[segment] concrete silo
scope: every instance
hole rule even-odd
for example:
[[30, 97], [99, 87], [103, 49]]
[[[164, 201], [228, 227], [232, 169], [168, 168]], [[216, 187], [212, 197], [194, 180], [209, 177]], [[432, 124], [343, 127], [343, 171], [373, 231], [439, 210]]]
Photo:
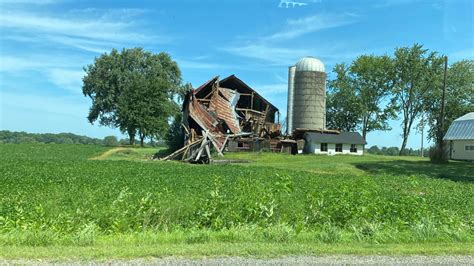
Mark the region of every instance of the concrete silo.
[[297, 62], [295, 69], [292, 101], [289, 101], [288, 105], [292, 105], [292, 108], [288, 108], [291, 112], [291, 131], [297, 128], [318, 129], [325, 129], [326, 117], [326, 75], [324, 65], [321, 61], [313, 57], [304, 57]]
[[289, 67], [288, 76], [288, 90], [287, 111], [287, 134], [291, 134], [293, 130], [293, 107], [294, 87], [294, 78], [295, 74], [296, 66], [291, 66]]

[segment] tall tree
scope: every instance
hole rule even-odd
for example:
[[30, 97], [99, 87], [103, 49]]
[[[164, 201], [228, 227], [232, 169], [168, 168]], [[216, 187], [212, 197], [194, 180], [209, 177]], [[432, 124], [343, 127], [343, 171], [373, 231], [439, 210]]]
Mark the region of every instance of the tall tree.
[[89, 122], [93, 123], [97, 121], [102, 125], [114, 127], [118, 127], [121, 132], [129, 134], [130, 144], [133, 145], [137, 132], [142, 146], [146, 137], [158, 134], [164, 136], [169, 127], [168, 120], [179, 110], [175, 100], [180, 88], [181, 78], [181, 72], [176, 64], [167, 53], [154, 54], [144, 51], [141, 47], [131, 49], [124, 49], [120, 52], [114, 49], [108, 54], [106, 53], [95, 59], [94, 63], [84, 68], [86, 74], [83, 80], [83, 94], [93, 99], [88, 118]]
[[425, 111], [427, 115], [429, 127], [428, 136], [431, 140], [438, 142], [442, 140], [436, 138], [441, 138], [445, 135], [450, 124], [457, 118], [469, 112], [474, 112], [474, 60], [464, 60], [455, 63], [450, 66], [447, 73], [447, 82], [445, 100], [445, 108], [443, 129], [441, 128], [440, 117], [442, 86], [442, 73], [439, 74], [438, 81], [434, 87], [429, 92], [425, 98]]
[[361, 55], [351, 65], [349, 69], [349, 79], [351, 86], [355, 91], [360, 109], [360, 114], [361, 123], [359, 127], [361, 129], [363, 138], [366, 139], [367, 133], [377, 130], [387, 130], [391, 129], [388, 124], [388, 119], [395, 117], [395, 112], [393, 100], [391, 98], [391, 91], [393, 87], [393, 74], [392, 60], [387, 56]]
[[328, 88], [326, 102], [326, 124], [328, 128], [339, 129], [346, 131], [355, 131], [360, 121], [360, 105], [355, 92], [351, 87], [348, 73], [349, 69], [344, 63], [335, 65], [333, 70], [336, 74], [336, 78], [328, 82]]
[[339, 64], [335, 66], [336, 79], [329, 82], [329, 91], [327, 96], [328, 108], [327, 107], [328, 126], [349, 131], [360, 129], [365, 140], [368, 133], [377, 130], [386, 130], [390, 129], [388, 125], [387, 120], [395, 116], [393, 101], [390, 99], [393, 83], [392, 72], [393, 74], [392, 60], [387, 56], [363, 55], [359, 57], [348, 67], [343, 64]]
[[401, 112], [402, 118], [402, 143], [400, 149], [400, 155], [406, 147], [407, 141], [413, 124], [424, 109], [424, 101], [430, 90], [438, 85], [439, 79], [439, 74], [442, 68], [443, 59], [434, 52], [430, 52], [421, 45], [415, 44], [411, 47], [404, 47], [395, 49], [394, 68], [394, 92], [397, 109]]

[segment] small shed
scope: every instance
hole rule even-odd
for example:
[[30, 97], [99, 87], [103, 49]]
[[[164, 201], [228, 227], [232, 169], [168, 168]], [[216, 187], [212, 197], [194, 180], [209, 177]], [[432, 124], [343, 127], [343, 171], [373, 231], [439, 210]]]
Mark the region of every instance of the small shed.
[[448, 130], [443, 140], [449, 141], [449, 150], [450, 158], [454, 160], [463, 160], [474, 161], [474, 111], [460, 117], [453, 121]]
[[326, 154], [331, 155], [340, 154], [363, 155], [364, 149], [366, 142], [361, 135], [357, 132], [346, 132], [332, 133], [306, 132], [304, 135], [305, 144], [304, 151], [306, 153], [322, 154]]

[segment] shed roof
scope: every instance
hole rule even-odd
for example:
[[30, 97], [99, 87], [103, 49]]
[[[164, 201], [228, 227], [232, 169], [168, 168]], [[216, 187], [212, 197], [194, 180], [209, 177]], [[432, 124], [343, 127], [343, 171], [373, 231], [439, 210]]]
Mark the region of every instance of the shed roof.
[[474, 112], [471, 112], [464, 115], [453, 121], [453, 122], [450, 126], [444, 138], [446, 140], [467, 140], [474, 139]]
[[341, 132], [338, 134], [319, 133], [315, 132], [306, 132], [304, 136], [305, 140], [310, 142], [325, 143], [332, 143], [355, 144], [368, 144], [358, 132]]

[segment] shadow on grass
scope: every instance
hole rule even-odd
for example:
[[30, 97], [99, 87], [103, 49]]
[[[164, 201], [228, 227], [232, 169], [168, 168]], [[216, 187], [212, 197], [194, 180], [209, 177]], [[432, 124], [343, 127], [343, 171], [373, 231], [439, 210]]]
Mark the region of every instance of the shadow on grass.
[[354, 164], [357, 168], [373, 174], [382, 174], [407, 175], [418, 175], [422, 174], [432, 178], [436, 178], [449, 179], [454, 181], [469, 182], [474, 182], [474, 163], [466, 162], [451, 162], [447, 164], [438, 165], [430, 163], [429, 161], [416, 161], [402, 160], [367, 162]]

